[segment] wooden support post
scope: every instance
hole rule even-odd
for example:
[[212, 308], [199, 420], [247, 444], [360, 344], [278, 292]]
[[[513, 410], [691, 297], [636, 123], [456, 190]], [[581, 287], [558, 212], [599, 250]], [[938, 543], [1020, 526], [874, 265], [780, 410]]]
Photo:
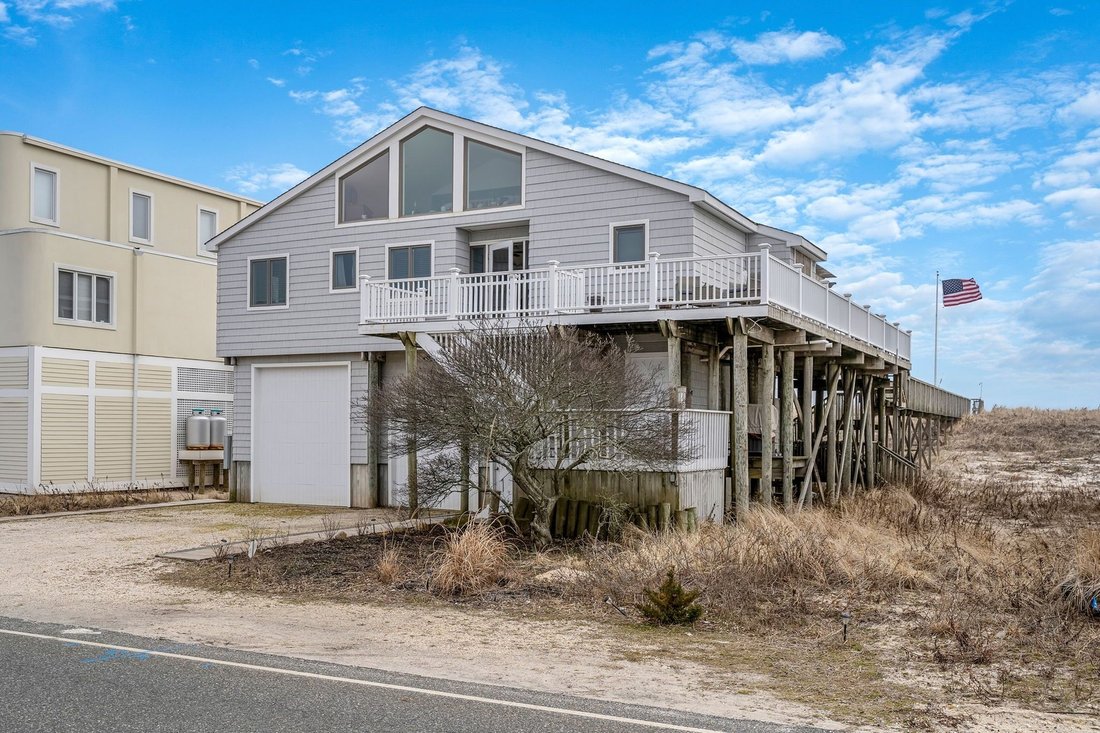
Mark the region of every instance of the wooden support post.
[[670, 397], [670, 406], [680, 406], [678, 397], [682, 384], [682, 339], [677, 335], [670, 334], [667, 338], [667, 360], [668, 382]]
[[813, 418], [813, 375], [814, 361], [812, 356], [808, 355], [803, 358], [800, 393], [802, 413], [801, 436], [803, 446], [801, 455], [806, 455], [809, 451], [812, 440], [814, 427]]
[[[407, 467], [407, 479], [408, 509], [410, 517], [416, 517], [419, 513], [419, 504], [417, 470], [417, 446], [414, 434], [408, 447], [409, 449], [406, 457]], [[417, 348], [414, 334], [406, 334], [404, 338], [406, 375], [411, 378], [417, 369]]]
[[864, 489], [871, 490], [875, 484], [875, 461], [874, 422], [875, 416], [874, 399], [876, 394], [874, 377], [868, 376], [866, 380], [864, 403], [864, 432], [863, 437], [864, 449]]
[[794, 352], [786, 348], [781, 354], [780, 385], [780, 450], [782, 458], [782, 493], [784, 510], [790, 512], [793, 507], [793, 490], [794, 426]]
[[[460, 512], [464, 514], [469, 513], [469, 498], [471, 489], [470, 472], [470, 451], [469, 444], [464, 441], [460, 444], [459, 457], [460, 469], [461, 473], [459, 478], [460, 494]], [[520, 517], [514, 517], [518, 520]]]
[[[837, 494], [837, 473], [838, 443], [837, 426], [838, 420], [837, 399], [839, 395], [833, 392], [827, 402], [825, 422], [827, 426], [826, 463], [826, 502], [831, 505], [835, 503], [835, 498]], [[828, 368], [830, 384], [836, 378], [838, 383], [842, 372], [840, 365], [834, 363], [830, 363]]]
[[[882, 458], [881, 462], [876, 460], [874, 470], [886, 477], [886, 466], [888, 458], [876, 447], [880, 444], [885, 446], [887, 442], [886, 419], [886, 379], [879, 379], [876, 398], [877, 404], [877, 436], [872, 434], [872, 440], [875, 446], [874, 452], [876, 459], [881, 452]], [[875, 483], [878, 476], [872, 476], [872, 487]]]
[[775, 427], [773, 410], [775, 390], [775, 360], [774, 345], [766, 343], [761, 346], [757, 385], [757, 398], [761, 414], [761, 460], [760, 501], [766, 505], [773, 504], [773, 459], [775, 452], [775, 441], [774, 437]]
[[719, 357], [720, 351], [717, 345], [713, 345], [708, 348], [708, 397], [707, 408], [710, 410], [721, 410], [721, 385]]
[[[372, 402], [368, 402], [367, 431], [366, 437], [367, 489], [364, 508], [376, 508], [380, 505], [381, 497], [380, 474], [379, 470], [381, 451], [381, 415]], [[382, 353], [369, 353], [367, 361], [368, 400], [373, 401], [381, 389]]]
[[852, 472], [851, 467], [854, 411], [857, 397], [857, 377], [854, 371], [848, 370], [845, 381], [845, 390], [844, 407], [841, 427], [843, 438], [838, 468], [840, 473], [838, 480], [838, 499], [841, 492], [851, 494], [851, 484]]
[[[826, 421], [818, 421], [816, 432], [812, 446], [808, 453], [807, 460], [807, 468], [804, 475], [798, 502], [799, 509], [805, 505], [809, 494], [814, 472], [813, 468], [827, 425]], [[839, 382], [839, 370], [832, 370], [829, 380], [828, 397], [829, 402], [833, 402], [836, 397], [837, 386]]]
[[739, 321], [735, 321], [732, 336], [733, 383], [731, 389], [733, 400], [730, 431], [732, 474], [735, 513], [737, 517], [744, 517], [749, 507], [750, 489], [748, 462], [748, 399], [747, 336]]

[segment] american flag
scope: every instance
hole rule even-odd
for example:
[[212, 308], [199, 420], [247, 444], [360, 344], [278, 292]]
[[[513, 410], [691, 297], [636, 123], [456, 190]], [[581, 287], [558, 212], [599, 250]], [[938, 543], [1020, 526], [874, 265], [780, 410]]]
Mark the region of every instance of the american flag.
[[972, 302], [982, 299], [981, 292], [975, 280], [971, 279], [946, 279], [942, 281], [943, 303], [944, 307], [954, 306]]

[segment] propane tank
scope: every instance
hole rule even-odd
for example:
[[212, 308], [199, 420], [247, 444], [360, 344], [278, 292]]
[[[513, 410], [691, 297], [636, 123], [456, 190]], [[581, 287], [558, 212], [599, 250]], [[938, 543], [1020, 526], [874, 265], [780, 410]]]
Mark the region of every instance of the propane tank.
[[227, 432], [227, 421], [225, 417], [221, 415], [221, 410], [216, 408], [212, 408], [209, 420], [210, 426], [210, 436], [209, 447], [213, 450], [223, 450], [225, 446], [225, 440]]
[[197, 450], [205, 450], [210, 446], [211, 428], [210, 418], [205, 415], [203, 408], [193, 408], [191, 416], [186, 419], [186, 445], [188, 449]]

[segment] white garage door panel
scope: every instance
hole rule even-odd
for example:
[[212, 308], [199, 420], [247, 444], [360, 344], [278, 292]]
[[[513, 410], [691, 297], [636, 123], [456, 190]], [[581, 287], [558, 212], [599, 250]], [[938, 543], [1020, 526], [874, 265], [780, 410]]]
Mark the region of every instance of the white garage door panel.
[[350, 402], [349, 365], [265, 367], [255, 369], [253, 396], [253, 418], [252, 479], [256, 500], [263, 502], [350, 506]]

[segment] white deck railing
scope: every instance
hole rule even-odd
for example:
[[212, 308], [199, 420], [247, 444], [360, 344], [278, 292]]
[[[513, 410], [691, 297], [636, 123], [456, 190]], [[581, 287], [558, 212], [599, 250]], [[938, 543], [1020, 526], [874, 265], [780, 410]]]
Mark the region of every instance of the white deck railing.
[[479, 318], [516, 318], [609, 311], [631, 311], [710, 306], [774, 305], [908, 360], [911, 355], [910, 333], [877, 314], [802, 272], [801, 266], [792, 266], [771, 256], [765, 244], [758, 253], [662, 260], [656, 253], [644, 262], [563, 267], [553, 260], [545, 267], [505, 273], [463, 274], [455, 267], [446, 275], [418, 279], [376, 280], [363, 276], [361, 291], [361, 322], [368, 325]]
[[[725, 469], [728, 463], [730, 412], [705, 410], [683, 409], [668, 411], [670, 418], [677, 420], [678, 430], [673, 433], [680, 442], [679, 448], [686, 457], [672, 465], [656, 467], [647, 465], [647, 470], [690, 471]], [[551, 467], [560, 461], [561, 465], [566, 465], [586, 451], [597, 449], [598, 453], [579, 467], [590, 470], [622, 469], [623, 465], [622, 456], [615, 454], [614, 445], [615, 441], [602, 432], [612, 428], [601, 428], [601, 434], [588, 434], [593, 428], [579, 428], [572, 431], [568, 436], [562, 435], [559, 439], [549, 441], [535, 461], [536, 465], [543, 468]]]

